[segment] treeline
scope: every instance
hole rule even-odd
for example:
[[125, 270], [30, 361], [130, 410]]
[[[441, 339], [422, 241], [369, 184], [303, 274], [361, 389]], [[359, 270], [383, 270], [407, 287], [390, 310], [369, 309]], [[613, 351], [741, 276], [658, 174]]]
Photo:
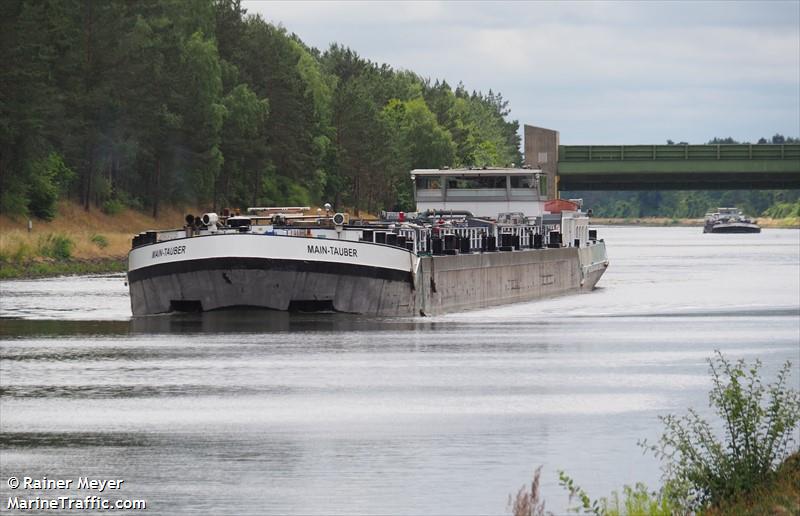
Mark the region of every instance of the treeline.
[[[694, 191], [580, 191], [562, 192], [563, 198], [583, 198], [585, 207], [592, 208], [595, 216], [615, 218], [664, 217], [677, 218], [698, 218], [718, 207], [738, 207], [751, 216], [765, 216], [775, 218], [800, 217], [800, 190], [722, 190]], [[756, 144], [771, 144], [800, 143], [800, 138], [786, 137], [778, 133], [771, 138], [760, 138]], [[749, 144], [729, 137], [715, 137], [707, 144]], [[677, 144], [671, 140], [667, 140], [668, 145]], [[685, 141], [676, 145], [689, 145]]]
[[[786, 137], [779, 133], [777, 133], [770, 138], [761, 137], [756, 143], [757, 145], [772, 144], [785, 144], [800, 143], [800, 138]], [[738, 141], [731, 137], [714, 137], [713, 139], [707, 142], [707, 144], [752, 144], [748, 141]], [[667, 145], [675, 145], [677, 144], [672, 140], [668, 138]], [[690, 145], [687, 142], [681, 141], [677, 145], [686, 145]]]
[[762, 190], [698, 191], [626, 191], [622, 192], [598, 191], [573, 191], [561, 193], [562, 198], [583, 198], [585, 208], [592, 208], [594, 216], [614, 218], [665, 217], [674, 218], [701, 218], [706, 213], [720, 207], [738, 207], [751, 216], [765, 216], [775, 218], [800, 217], [800, 190]]
[[308, 205], [327, 201], [354, 209], [411, 208], [409, 169], [422, 167], [504, 165], [521, 162], [517, 121], [507, 121], [508, 105], [500, 94], [469, 92], [460, 84], [456, 87], [364, 59], [351, 50], [336, 44], [323, 52], [305, 45], [297, 36], [244, 11], [239, 0], [105, 0], [5, 0], [0, 3], [0, 58], [4, 64], [0, 77], [0, 212], [52, 218], [57, 198], [65, 196], [112, 213], [127, 205], [157, 214], [164, 203], [193, 204], [211, 208], [265, 205]]

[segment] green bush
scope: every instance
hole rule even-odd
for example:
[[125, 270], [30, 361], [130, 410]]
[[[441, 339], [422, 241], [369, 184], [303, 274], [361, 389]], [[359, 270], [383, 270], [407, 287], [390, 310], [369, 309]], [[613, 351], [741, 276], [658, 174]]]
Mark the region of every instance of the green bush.
[[102, 211], [109, 215], [116, 215], [122, 212], [125, 208], [125, 204], [120, 200], [115, 198], [112, 198], [105, 201], [102, 206]]
[[[711, 425], [693, 410], [683, 417], [668, 415], [660, 418], [666, 427], [657, 445], [639, 444], [662, 460], [665, 484], [658, 492], [649, 492], [644, 484], [638, 483], [633, 487], [625, 486], [621, 497], [615, 490], [610, 497], [593, 500], [563, 472], [559, 472], [560, 484], [568, 490], [571, 502], [576, 498], [580, 503], [570, 511], [607, 516], [660, 515], [701, 513], [728, 506], [736, 501], [759, 497], [760, 490], [781, 476], [776, 470], [792, 454], [800, 420], [800, 391], [787, 386], [792, 363], [786, 362], [780, 370], [774, 383], [764, 386], [759, 375], [761, 364], [757, 359], [751, 366], [741, 360], [731, 363], [718, 350], [715, 357], [709, 360], [713, 387], [709, 394], [709, 402], [719, 415], [725, 435], [723, 439], [716, 437]], [[780, 490], [774, 497], [782, 504], [784, 495]]]
[[65, 164], [62, 157], [56, 153], [52, 153], [46, 157], [31, 162], [28, 167], [28, 186], [27, 191], [28, 203], [27, 207], [29, 212], [40, 219], [51, 220], [56, 216], [56, 202], [60, 193], [66, 190], [75, 177], [75, 173]]
[[98, 234], [93, 234], [90, 239], [90, 240], [100, 248], [102, 249], [106, 248], [109, 244], [108, 240], [105, 236]]
[[568, 509], [575, 513], [594, 514], [600, 516], [670, 516], [679, 512], [678, 507], [672, 500], [665, 490], [650, 492], [644, 483], [638, 483], [633, 487], [627, 485], [623, 487], [623, 494], [621, 498], [617, 491], [612, 492], [611, 497], [592, 500], [584, 490], [575, 484], [573, 479], [564, 472], [559, 470], [560, 485], [568, 490], [570, 502], [574, 499], [580, 500], [580, 505]]
[[666, 427], [657, 445], [648, 446], [646, 442], [639, 443], [661, 460], [665, 480], [674, 500], [680, 503], [684, 511], [690, 512], [738, 496], [744, 495], [771, 477], [778, 466], [791, 453], [800, 418], [800, 392], [787, 386], [791, 363], [785, 363], [773, 384], [764, 386], [759, 375], [761, 364], [758, 360], [751, 366], [740, 360], [731, 364], [718, 350], [716, 357], [709, 360], [713, 386], [709, 394], [709, 402], [721, 419], [725, 435], [722, 441], [716, 436], [710, 424], [693, 410], [681, 417], [669, 415], [660, 418]]
[[67, 260], [71, 257], [71, 253], [74, 246], [73, 241], [64, 235], [56, 234], [47, 234], [39, 238], [38, 247], [38, 252], [40, 256], [62, 260]]
[[58, 186], [53, 182], [51, 173], [47, 168], [47, 160], [39, 160], [31, 164], [29, 175], [28, 202], [28, 209], [31, 214], [43, 220], [52, 220], [56, 214], [56, 202], [58, 198]]

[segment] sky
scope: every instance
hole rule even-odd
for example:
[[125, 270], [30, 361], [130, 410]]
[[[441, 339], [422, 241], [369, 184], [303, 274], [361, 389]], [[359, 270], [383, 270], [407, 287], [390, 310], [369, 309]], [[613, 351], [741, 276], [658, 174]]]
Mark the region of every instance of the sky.
[[509, 102], [511, 120], [559, 130], [561, 144], [659, 144], [670, 140], [701, 144], [717, 136], [752, 142], [777, 134], [800, 137], [800, 0], [772, 1], [655, 2], [651, 1], [605, 2], [485, 2], [427, 1], [423, 2], [243, 1], [248, 14], [256, 14], [297, 34], [306, 44], [324, 51], [334, 42], [351, 48], [364, 58], [414, 72], [424, 78], [446, 80], [453, 88], [461, 81], [468, 90], [500, 92]]

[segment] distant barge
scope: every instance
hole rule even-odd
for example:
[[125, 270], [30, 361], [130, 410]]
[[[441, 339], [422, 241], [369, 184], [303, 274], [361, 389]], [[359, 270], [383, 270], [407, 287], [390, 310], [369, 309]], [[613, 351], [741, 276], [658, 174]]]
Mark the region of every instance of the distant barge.
[[719, 208], [716, 212], [706, 214], [704, 229], [704, 233], [760, 233], [761, 229], [758, 225], [754, 223], [737, 208]]
[[480, 208], [489, 197], [493, 207], [525, 208], [529, 211], [506, 211], [492, 219], [476, 216], [467, 209], [422, 209], [415, 213], [387, 213], [381, 221], [350, 220], [346, 213], [311, 212], [306, 208], [251, 208], [246, 215], [205, 213], [202, 217], [187, 216], [186, 225], [181, 229], [145, 232], [135, 237], [129, 255], [128, 280], [134, 316], [180, 311], [203, 311], [242, 306], [305, 311], [325, 310], [385, 316], [431, 315], [530, 300], [593, 289], [608, 265], [605, 245], [588, 226], [588, 218], [572, 203], [540, 199], [534, 183], [536, 171], [525, 169], [490, 169], [481, 171], [433, 170], [413, 171], [419, 210], [420, 198], [434, 199], [438, 187], [441, 197], [455, 196], [461, 203]]

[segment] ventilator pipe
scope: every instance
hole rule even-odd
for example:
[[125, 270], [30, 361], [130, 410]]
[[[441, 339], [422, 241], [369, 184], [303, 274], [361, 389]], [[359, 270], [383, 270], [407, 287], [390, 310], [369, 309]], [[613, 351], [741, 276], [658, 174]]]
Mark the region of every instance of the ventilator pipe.
[[207, 226], [214, 225], [218, 222], [219, 218], [217, 214], [212, 212], [213, 213], [207, 213], [203, 214], [202, 219], [201, 218], [203, 224]]

